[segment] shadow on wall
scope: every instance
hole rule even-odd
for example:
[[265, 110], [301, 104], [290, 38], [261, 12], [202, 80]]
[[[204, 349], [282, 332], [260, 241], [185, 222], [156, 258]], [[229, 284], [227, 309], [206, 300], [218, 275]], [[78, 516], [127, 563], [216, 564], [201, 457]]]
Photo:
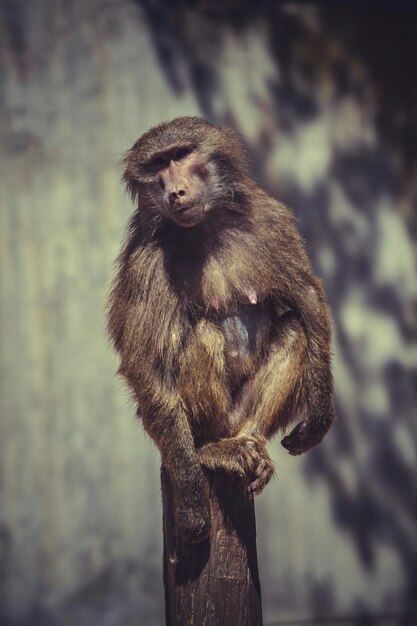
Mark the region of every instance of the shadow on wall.
[[[198, 10], [171, 5], [143, 0], [137, 4], [145, 11], [159, 63], [176, 95], [191, 84], [204, 115], [210, 120], [235, 127], [246, 136], [259, 182], [294, 208], [318, 273], [324, 278], [333, 310], [336, 330], [336, 379], [339, 418], [327, 443], [311, 453], [304, 463], [306, 481], [325, 481], [331, 491], [334, 520], [351, 536], [364, 569], [372, 570], [380, 546], [393, 550], [402, 563], [405, 582], [403, 604], [415, 610], [417, 557], [416, 534], [417, 492], [412, 468], [416, 457], [415, 417], [417, 370], [417, 289], [415, 278], [415, 249], [417, 226], [415, 169], [417, 164], [417, 80], [412, 81], [417, 50], [414, 33], [415, 22], [406, 11], [359, 9], [276, 8], [272, 2], [259, 9], [250, 2], [226, 2], [219, 10], [202, 1]], [[225, 77], [227, 40], [237, 38], [250, 47], [250, 30], [261, 28], [268, 45], [272, 70], [264, 76], [262, 96], [254, 90], [244, 95], [254, 119], [239, 117], [241, 86], [221, 101], [230, 103], [222, 108], [218, 101], [232, 79]]]

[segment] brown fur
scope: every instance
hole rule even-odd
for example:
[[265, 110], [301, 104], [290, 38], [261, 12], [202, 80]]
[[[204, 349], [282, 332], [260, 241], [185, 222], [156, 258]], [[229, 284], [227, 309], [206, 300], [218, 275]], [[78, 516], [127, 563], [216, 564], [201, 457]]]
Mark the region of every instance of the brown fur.
[[[282, 442], [291, 454], [300, 454], [321, 440], [334, 419], [333, 387], [330, 363], [330, 318], [321, 283], [314, 275], [290, 210], [263, 192], [248, 175], [244, 151], [234, 132], [214, 126], [198, 118], [180, 118], [153, 128], [136, 142], [125, 158], [124, 180], [137, 206], [118, 263], [118, 270], [109, 301], [108, 331], [121, 358], [120, 373], [132, 388], [145, 429], [153, 439], [176, 486], [179, 527], [195, 541], [206, 537], [209, 527], [208, 501], [201, 466], [229, 471], [246, 478], [255, 494], [260, 492], [273, 475], [273, 467], [266, 449], [266, 440], [298, 418], [303, 419]], [[187, 145], [190, 154], [176, 160], [177, 149]], [[168, 165], [160, 168], [161, 157]]]

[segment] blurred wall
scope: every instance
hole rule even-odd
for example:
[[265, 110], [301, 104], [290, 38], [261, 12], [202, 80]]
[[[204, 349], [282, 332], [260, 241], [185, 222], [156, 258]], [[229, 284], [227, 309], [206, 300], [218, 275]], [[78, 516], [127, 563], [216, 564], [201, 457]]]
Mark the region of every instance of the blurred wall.
[[258, 182], [294, 208], [317, 273], [325, 280], [335, 319], [335, 370], [339, 419], [321, 446], [300, 458], [290, 458], [277, 442], [271, 446], [279, 477], [257, 501], [258, 540], [265, 623], [346, 618], [361, 624], [414, 624], [417, 592], [416, 387], [417, 358], [416, 201], [416, 13], [389, 9], [330, 8], [326, 5], [240, 2], [184, 2], [83, 0], [29, 2], [5, 0], [0, 5], [1, 210], [0, 215], [1, 306], [0, 315], [0, 623], [42, 626], [119, 626], [163, 624], [159, 456], [134, 419], [134, 409], [114, 375], [118, 363], [104, 336], [104, 308], [112, 266], [132, 205], [119, 184], [121, 155], [147, 127], [175, 116], [193, 113], [235, 128], [245, 136]]

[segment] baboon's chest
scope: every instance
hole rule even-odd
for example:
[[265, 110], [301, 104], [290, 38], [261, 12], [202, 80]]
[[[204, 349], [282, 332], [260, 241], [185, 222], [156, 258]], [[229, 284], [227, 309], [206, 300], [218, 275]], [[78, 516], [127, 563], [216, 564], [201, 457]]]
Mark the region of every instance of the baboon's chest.
[[239, 304], [231, 311], [226, 311], [219, 319], [220, 329], [224, 338], [224, 363], [232, 395], [238, 390], [244, 381], [251, 377], [257, 369], [263, 356], [267, 353], [268, 342], [271, 331], [271, 313], [269, 303], [263, 302], [259, 304]]
[[220, 321], [221, 328], [225, 341], [225, 356], [229, 364], [238, 366], [244, 361], [253, 357], [257, 358], [260, 354], [270, 333], [271, 327], [271, 319], [269, 307], [266, 302], [259, 304], [238, 305], [236, 310], [226, 314]]

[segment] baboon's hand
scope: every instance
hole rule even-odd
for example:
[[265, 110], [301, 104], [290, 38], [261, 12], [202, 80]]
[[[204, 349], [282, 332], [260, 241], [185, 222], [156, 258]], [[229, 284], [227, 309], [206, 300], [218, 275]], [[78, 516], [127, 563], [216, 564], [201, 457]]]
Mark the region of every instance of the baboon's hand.
[[242, 435], [235, 436], [206, 444], [196, 452], [201, 463], [210, 469], [215, 470], [220, 469], [229, 473], [235, 473], [244, 480], [251, 494], [259, 494], [269, 482], [274, 473], [273, 465], [266, 448], [266, 439], [260, 436]]
[[267, 440], [262, 436], [258, 436], [254, 437], [255, 443], [246, 447], [250, 448], [245, 460], [246, 469], [246, 475], [251, 481], [248, 487], [249, 494], [259, 495], [270, 481], [272, 478], [275, 472], [273, 464], [266, 447]]
[[329, 420], [328, 426], [324, 421], [313, 418], [300, 423], [293, 429], [291, 433], [284, 438], [281, 443], [291, 455], [299, 455], [307, 451], [314, 446], [321, 442], [331, 423]]
[[176, 519], [178, 530], [185, 540], [190, 542], [197, 543], [206, 539], [210, 533], [210, 508], [208, 496], [204, 487], [198, 480], [194, 483], [188, 481], [186, 486], [180, 486], [177, 491], [176, 504]]

